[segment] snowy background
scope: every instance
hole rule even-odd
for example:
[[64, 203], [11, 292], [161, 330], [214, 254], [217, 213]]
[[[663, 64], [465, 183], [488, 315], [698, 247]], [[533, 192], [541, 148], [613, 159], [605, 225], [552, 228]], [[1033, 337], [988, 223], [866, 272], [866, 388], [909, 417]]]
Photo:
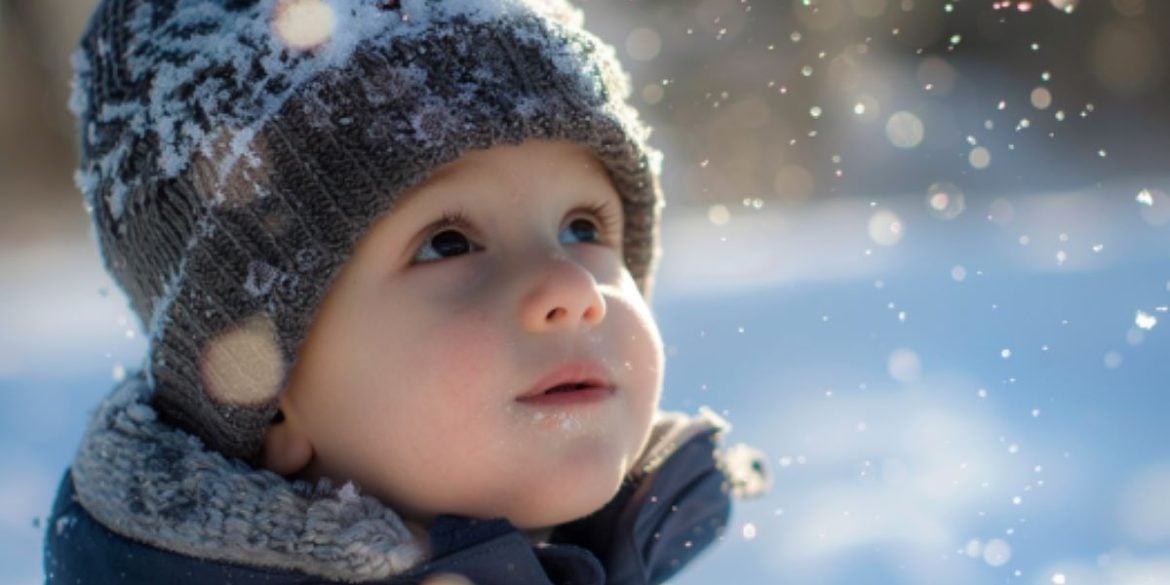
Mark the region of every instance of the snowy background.
[[[665, 407], [691, 411], [708, 404], [734, 423], [731, 438], [766, 450], [776, 480], [768, 496], [739, 506], [722, 541], [677, 579], [677, 583], [1137, 585], [1170, 583], [1170, 335], [1170, 100], [1166, 100], [1170, 6], [1159, 0], [1034, 1], [806, 0], [759, 2], [733, 0], [606, 2], [582, 2], [589, 24], [616, 47], [632, 71], [635, 100], [656, 129], [653, 141], [667, 152], [664, 257], [653, 304], [668, 348]], [[0, 0], [0, 436], [0, 561], [7, 583], [39, 583], [43, 518], [91, 409], [122, 371], [137, 367], [146, 349], [125, 299], [101, 268], [70, 173], [75, 160], [71, 123], [64, 109], [67, 54], [93, 2]]]

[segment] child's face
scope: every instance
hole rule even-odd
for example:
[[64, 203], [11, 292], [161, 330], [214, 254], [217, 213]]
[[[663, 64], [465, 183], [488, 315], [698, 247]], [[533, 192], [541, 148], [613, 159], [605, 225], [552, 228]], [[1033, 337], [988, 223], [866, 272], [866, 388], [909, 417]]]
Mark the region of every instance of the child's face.
[[[527, 141], [523, 145], [472, 152], [441, 169], [374, 224], [332, 286], [316, 317], [280, 403], [286, 420], [274, 426], [265, 441], [265, 465], [282, 473], [352, 481], [414, 520], [426, 521], [438, 513], [507, 518], [521, 528], [547, 527], [580, 517], [602, 507], [614, 494], [645, 443], [660, 394], [664, 364], [661, 339], [652, 314], [623, 263], [621, 251], [622, 206], [604, 169], [584, 148], [568, 142]], [[600, 371], [573, 375], [573, 379], [606, 377], [613, 389], [527, 397], [562, 366], [592, 361]], [[433, 225], [454, 210], [460, 210], [467, 223]], [[600, 218], [589, 210], [605, 206]]]

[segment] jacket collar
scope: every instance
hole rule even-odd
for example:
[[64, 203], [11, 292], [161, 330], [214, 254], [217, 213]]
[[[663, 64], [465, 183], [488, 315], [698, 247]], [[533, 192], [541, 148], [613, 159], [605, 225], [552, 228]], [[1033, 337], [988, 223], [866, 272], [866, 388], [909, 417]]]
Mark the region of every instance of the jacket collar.
[[158, 420], [156, 412], [148, 405], [149, 388], [140, 374], [124, 381], [96, 409], [72, 468], [78, 499], [89, 513], [115, 533], [166, 550], [206, 560], [291, 570], [338, 581], [376, 580], [399, 574], [423, 561], [423, 550], [397, 514], [372, 497], [360, 494], [351, 483], [338, 488], [323, 480], [315, 486], [303, 481], [290, 481], [270, 471], [256, 469], [206, 448], [197, 438]]

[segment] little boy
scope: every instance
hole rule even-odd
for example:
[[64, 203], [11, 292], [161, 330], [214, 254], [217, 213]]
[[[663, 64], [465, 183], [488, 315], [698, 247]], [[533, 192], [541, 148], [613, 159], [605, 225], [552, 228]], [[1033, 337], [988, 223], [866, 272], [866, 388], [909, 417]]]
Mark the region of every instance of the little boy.
[[151, 341], [145, 363], [100, 405], [58, 494], [46, 538], [46, 572], [49, 583], [419, 583], [434, 575], [457, 573], [476, 583], [662, 583], [713, 540], [728, 518], [731, 494], [749, 493], [764, 483], [759, 460], [742, 466], [714, 447], [726, 424], [710, 413], [694, 418], [657, 411], [663, 376], [662, 341], [647, 303], [657, 254], [658, 154], [648, 147], [612, 49], [582, 29], [580, 13], [560, 0], [102, 0], [75, 56], [73, 108], [81, 123], [82, 159], [78, 176], [107, 266], [129, 297]]

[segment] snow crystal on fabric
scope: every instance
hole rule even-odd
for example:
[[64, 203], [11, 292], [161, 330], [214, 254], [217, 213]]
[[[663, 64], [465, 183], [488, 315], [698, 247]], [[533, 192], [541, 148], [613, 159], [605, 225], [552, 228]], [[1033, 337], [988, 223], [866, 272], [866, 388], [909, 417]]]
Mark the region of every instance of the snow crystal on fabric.
[[357, 503], [361, 501], [357, 488], [353, 482], [346, 482], [338, 492], [337, 494], [340, 501], [347, 503]]
[[186, 242], [186, 251], [176, 269], [164, 280], [162, 293], [156, 301], [148, 323], [143, 323], [152, 345], [169, 319], [167, 313], [175, 300], [178, 289], [178, 283], [185, 278], [190, 255], [189, 254], [201, 238], [210, 234], [212, 228], [207, 227], [209, 222], [205, 222]]
[[58, 519], [55, 524], [55, 530], [57, 535], [59, 536], [69, 529], [76, 525], [77, 521], [77, 517], [70, 515], [65, 515]]
[[262, 261], [253, 261], [249, 263], [247, 277], [244, 284], [245, 290], [250, 294], [256, 297], [260, 297], [269, 294], [276, 280], [281, 274], [279, 270], [267, 263]]
[[[423, 35], [455, 20], [472, 24], [507, 18], [534, 9], [564, 24], [581, 24], [581, 13], [562, 0], [500, 0], [492, 3], [473, 0], [403, 0], [397, 10], [387, 10], [381, 0], [333, 0], [329, 3], [334, 19], [332, 33], [319, 45], [306, 49], [288, 45], [273, 27], [286, 0], [260, 0], [249, 4], [222, 0], [175, 0], [167, 3], [140, 1], [125, 22], [116, 22], [117, 14], [104, 15], [116, 41], [125, 45], [116, 55], [105, 38], [97, 39], [95, 51], [79, 51], [73, 55], [75, 78], [69, 106], [80, 118], [92, 113], [99, 126], [83, 129], [90, 145], [87, 162], [75, 181], [89, 195], [107, 181], [106, 204], [116, 219], [122, 217], [131, 193], [143, 187], [144, 174], [170, 179], [183, 171], [197, 150], [217, 161], [221, 181], [242, 161], [258, 164], [248, 145], [259, 130], [302, 85], [327, 69], [344, 66], [361, 43], [386, 46], [393, 41]], [[425, 84], [425, 73], [407, 66], [396, 71], [407, 84]], [[157, 160], [135, 160], [139, 143], [157, 145]], [[94, 82], [142, 90], [107, 92], [105, 87], [93, 88]], [[437, 135], [431, 120], [417, 120], [426, 136]], [[228, 134], [226, 153], [215, 150], [220, 135]], [[102, 100], [101, 112], [90, 112], [93, 96]]]
[[[163, 549], [212, 561], [301, 571], [330, 580], [354, 582], [385, 578], [405, 571], [423, 560], [423, 552], [397, 514], [372, 497], [355, 492], [336, 493], [326, 479], [316, 484], [288, 480], [270, 471], [254, 469], [208, 449], [201, 441], [158, 420], [149, 404], [150, 387], [132, 375], [97, 407], [71, 470], [79, 501], [96, 520], [117, 533]], [[66, 530], [73, 524], [72, 515], [58, 519], [57, 530]], [[198, 506], [175, 506], [183, 502], [199, 502]]]
[[457, 128], [456, 122], [448, 106], [443, 101], [432, 99], [427, 102], [411, 120], [411, 124], [419, 140], [428, 146], [435, 147], [442, 145], [446, 141], [446, 137]]
[[770, 472], [767, 466], [767, 457], [759, 450], [741, 443], [727, 448], [723, 455], [723, 463], [725, 471], [731, 480], [729, 481], [732, 494], [739, 499], [756, 497], [766, 492], [770, 488], [771, 480]]
[[426, 84], [428, 75], [425, 70], [412, 64], [404, 67], [389, 67], [378, 70], [368, 77], [360, 80], [372, 106], [380, 106], [402, 98], [415, 88], [421, 88]]
[[303, 248], [297, 251], [295, 258], [296, 270], [302, 273], [311, 273], [323, 265], [326, 259], [324, 252], [317, 248], [311, 247], [309, 248]]
[[[387, 211], [404, 190], [467, 150], [533, 138], [569, 139], [587, 146], [609, 170], [630, 218], [625, 229], [626, 264], [647, 295], [657, 247], [658, 178], [646, 172], [645, 157], [658, 154], [637, 139], [645, 133], [633, 109], [613, 102], [629, 88], [606, 85], [621, 72], [619, 64], [598, 62], [614, 53], [588, 32], [559, 26], [581, 15], [560, 0], [101, 0], [75, 61], [77, 76], [71, 103], [82, 122], [82, 167], [76, 175], [97, 228], [105, 265], [119, 281], [151, 338], [147, 380], [156, 392], [151, 404], [223, 453], [252, 458], [276, 407], [269, 399], [278, 362], [291, 364], [330, 281], [375, 217]], [[277, 30], [293, 4], [310, 16], [327, 8], [335, 27], [319, 42], [286, 43]], [[268, 313], [277, 327], [271, 334], [237, 328], [258, 311]], [[232, 362], [237, 349], [249, 349], [257, 363]]]

